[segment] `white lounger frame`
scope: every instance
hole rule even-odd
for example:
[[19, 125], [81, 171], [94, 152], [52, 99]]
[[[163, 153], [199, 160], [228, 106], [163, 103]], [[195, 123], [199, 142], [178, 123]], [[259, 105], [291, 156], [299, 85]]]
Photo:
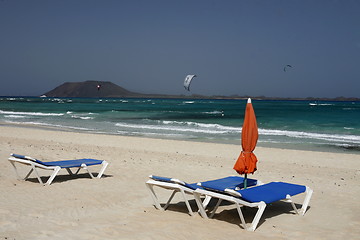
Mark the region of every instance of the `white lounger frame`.
[[[153, 200], [155, 207], [160, 210], [166, 210], [170, 204], [170, 203], [174, 196], [177, 192], [180, 192], [184, 200], [188, 210], [189, 215], [193, 216], [194, 214], [189, 202], [186, 196], [186, 194], [193, 195], [194, 191], [193, 189], [186, 187], [184, 182], [180, 180], [176, 179], [171, 179], [172, 182], [167, 182], [150, 179], [146, 182], [146, 185], [150, 192], [150, 194]], [[170, 190], [174, 190], [173, 191], [167, 202], [164, 207], [161, 207], [160, 203], [156, 194], [154, 190], [154, 186], [155, 186]], [[199, 200], [203, 208], [205, 209], [211, 198], [210, 196], [206, 196], [205, 200], [202, 202], [200, 198]]]
[[[225, 190], [230, 194], [236, 195], [234, 196], [229, 195], [215, 192], [202, 189], [196, 189], [193, 193], [194, 196], [199, 209], [200, 215], [204, 218], [209, 219], [207, 218], [212, 218], [223, 199], [224, 200], [235, 204], [242, 224], [244, 229], [251, 231], [255, 231], [261, 217], [266, 207], [266, 203], [262, 201], [261, 202], [251, 203], [239, 198], [240, 196], [238, 192], [228, 189]], [[288, 194], [285, 200], [290, 203], [297, 214], [304, 215], [306, 211], [312, 195], [313, 190], [306, 186], [306, 192], [305, 190], [306, 195], [304, 200], [300, 211], [298, 211], [291, 199], [291, 198]], [[200, 197], [204, 195], [219, 199], [215, 207], [211, 213], [209, 217], [205, 211], [200, 198]], [[253, 207], [257, 207], [258, 210], [250, 226], [248, 227], [245, 221], [241, 208], [241, 206]], [[235, 197], [235, 196], [239, 196], [239, 197]]]
[[[61, 167], [57, 166], [46, 166], [36, 162], [29, 160], [12, 157], [8, 158], [8, 159], [12, 165], [19, 180], [24, 180], [28, 179], [32, 172], [34, 172], [40, 184], [46, 185], [50, 185], [57, 174], [61, 169]], [[20, 176], [18, 172], [16, 167], [15, 162], [20, 164], [29, 165], [31, 168], [27, 175], [23, 178]], [[50, 176], [45, 184], [43, 182], [40, 177], [36, 168], [38, 168], [46, 170], [53, 170], [52, 174]], [[77, 170], [77, 171], [73, 173], [70, 168], [66, 168], [67, 172], [71, 175], [77, 175], [81, 169], [83, 169], [87, 171], [91, 177], [91, 178], [95, 178], [91, 172], [89, 170], [87, 165], [86, 164], [82, 164]], [[108, 162], [107, 162], [103, 160], [101, 165], [103, 166], [96, 177], [100, 179], [108, 165]]]

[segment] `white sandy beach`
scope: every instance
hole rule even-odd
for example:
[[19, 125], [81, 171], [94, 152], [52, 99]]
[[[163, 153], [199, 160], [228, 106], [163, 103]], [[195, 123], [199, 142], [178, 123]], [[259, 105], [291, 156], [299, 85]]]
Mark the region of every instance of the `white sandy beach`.
[[[263, 182], [280, 181], [302, 184], [311, 187], [314, 191], [307, 213], [303, 216], [292, 214], [290, 204], [281, 202], [270, 205], [266, 210], [255, 232], [247, 232], [239, 226], [240, 221], [235, 206], [221, 206], [214, 218], [210, 220], [202, 219], [200, 215], [189, 216], [185, 205], [179, 196], [175, 197], [174, 202], [166, 212], [155, 209], [145, 184], [150, 174], [177, 178], [190, 182], [214, 179], [237, 174], [232, 168], [240, 152], [240, 145], [231, 145], [103, 135], [65, 132], [0, 125], [0, 235], [0, 239], [201, 239], [360, 239], [360, 155], [278, 149], [272, 148], [256, 148], [255, 153], [259, 159], [257, 172], [250, 177], [262, 180]], [[92, 158], [105, 160], [110, 163], [102, 179], [91, 179], [85, 174], [72, 178], [63, 169], [51, 186], [41, 186], [34, 177], [26, 182], [17, 180], [11, 165], [7, 160], [10, 153], [24, 154], [44, 160], [53, 160], [83, 158]], [[170, 192], [159, 189], [160, 197], [165, 201]], [[248, 209], [244, 214], [249, 222], [254, 212]], [[301, 203], [304, 196], [300, 195], [294, 198], [296, 203]], [[44, 176], [48, 176], [49, 171], [40, 171]], [[195, 201], [191, 201], [192, 207], [196, 207]]]

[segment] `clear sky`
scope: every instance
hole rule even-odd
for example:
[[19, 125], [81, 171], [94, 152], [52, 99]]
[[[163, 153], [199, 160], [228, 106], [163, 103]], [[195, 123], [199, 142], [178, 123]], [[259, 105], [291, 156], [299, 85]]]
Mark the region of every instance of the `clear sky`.
[[[0, 0], [0, 95], [39, 95], [52, 89], [65, 82], [77, 82], [89, 80], [110, 81], [132, 91], [144, 93], [175, 94], [238, 95], [278, 97], [360, 97], [360, 1], [356, 0], [215, 0], [22, 0]], [[193, 80], [190, 93], [183, 89], [183, 80], [188, 73], [199, 76]], [[283, 68], [288, 64], [293, 67], [284, 72]]]

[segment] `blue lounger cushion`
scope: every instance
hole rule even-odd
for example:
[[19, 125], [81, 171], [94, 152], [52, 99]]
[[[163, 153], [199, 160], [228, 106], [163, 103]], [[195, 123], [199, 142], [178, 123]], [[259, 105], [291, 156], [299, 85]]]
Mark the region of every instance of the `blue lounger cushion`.
[[[189, 188], [194, 190], [198, 188], [202, 188], [217, 191], [223, 192], [226, 189], [242, 189], [244, 186], [244, 178], [239, 176], [228, 176], [230, 177], [226, 177], [218, 179], [206, 181], [198, 183], [190, 183], [182, 182], [185, 186]], [[174, 183], [175, 181], [171, 178], [151, 175], [150, 177], [154, 180], [166, 182], [170, 182]], [[248, 183], [246, 184], [249, 186], [253, 186], [257, 184], [257, 180], [251, 179], [247, 179]]]
[[[157, 176], [151, 175], [150, 178], [157, 181], [168, 182], [173, 183], [177, 183], [179, 182], [175, 182], [172, 178]], [[200, 186], [197, 185], [197, 183], [190, 183], [190, 184], [185, 182], [181, 182], [185, 184], [183, 185], [189, 188], [194, 190], [200, 187]]]
[[263, 201], [267, 204], [284, 199], [286, 199], [287, 195], [293, 196], [305, 192], [306, 190], [306, 186], [281, 182], [273, 182], [262, 185], [251, 188], [244, 189], [236, 191], [236, 192], [240, 193], [242, 198], [250, 202], [259, 202]]
[[[231, 176], [219, 179], [218, 179], [202, 182], [199, 184], [205, 189], [211, 190], [213, 191], [224, 192], [226, 188], [227, 189], [243, 189], [244, 187], [244, 178], [239, 176]], [[247, 185], [248, 187], [257, 185], [257, 180], [253, 179], [247, 179]]]
[[10, 154], [14, 157], [22, 159], [29, 160], [36, 162], [45, 166], [58, 166], [62, 168], [66, 168], [81, 167], [82, 164], [86, 164], [88, 166], [94, 165], [98, 165], [102, 163], [103, 162], [102, 160], [90, 159], [84, 159], [68, 160], [54, 161], [48, 162], [44, 162], [34, 158], [29, 157], [24, 155], [16, 154]]
[[149, 177], [154, 180], [166, 182], [172, 182], [171, 178], [158, 176], [152, 175], [149, 176]]
[[85, 164], [88, 166], [94, 165], [98, 165], [102, 163], [103, 162], [102, 160], [90, 159], [78, 159], [74, 160], [68, 160], [58, 161], [44, 162], [40, 162], [43, 164], [47, 166], [59, 166], [62, 168], [66, 168], [79, 167], [83, 164]]

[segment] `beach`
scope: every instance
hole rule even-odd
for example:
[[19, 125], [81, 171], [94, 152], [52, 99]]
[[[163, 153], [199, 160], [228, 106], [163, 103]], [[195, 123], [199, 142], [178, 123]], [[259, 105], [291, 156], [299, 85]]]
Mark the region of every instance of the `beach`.
[[[263, 182], [282, 181], [310, 186], [314, 191], [308, 210], [304, 216], [299, 216], [292, 213], [290, 204], [283, 202], [274, 203], [267, 207], [255, 232], [249, 232], [240, 227], [240, 220], [234, 205], [225, 205], [220, 207], [213, 219], [204, 219], [199, 215], [189, 216], [185, 205], [180, 196], [176, 196], [167, 211], [160, 211], [154, 208], [152, 200], [145, 184], [150, 174], [176, 178], [189, 182], [195, 182], [214, 179], [237, 174], [232, 168], [241, 150], [240, 144], [226, 144], [145, 138], [139, 137], [58, 131], [47, 129], [39, 129], [7, 124], [0, 126], [0, 204], [0, 239], [203, 239], [359, 239], [360, 235], [360, 154], [306, 151], [286, 149], [257, 147], [255, 153], [258, 159], [258, 169], [251, 177]], [[102, 179], [92, 179], [84, 172], [78, 176], [70, 176], [63, 169], [50, 186], [41, 186], [33, 174], [28, 181], [18, 181], [11, 165], [7, 159], [11, 153], [25, 154], [45, 161], [66, 159], [91, 158], [109, 161], [109, 165]], [[161, 203], [165, 203], [171, 192], [160, 189], [155, 189], [159, 195]], [[248, 224], [254, 215], [253, 209], [245, 209], [244, 214]], [[293, 198], [295, 203], [301, 204], [304, 196], [300, 195]], [[27, 168], [19, 166], [20, 173], [26, 174]], [[196, 204], [189, 195], [191, 207], [196, 208]], [[48, 176], [49, 171], [38, 171], [43, 176]], [[95, 165], [90, 171], [99, 171]]]

